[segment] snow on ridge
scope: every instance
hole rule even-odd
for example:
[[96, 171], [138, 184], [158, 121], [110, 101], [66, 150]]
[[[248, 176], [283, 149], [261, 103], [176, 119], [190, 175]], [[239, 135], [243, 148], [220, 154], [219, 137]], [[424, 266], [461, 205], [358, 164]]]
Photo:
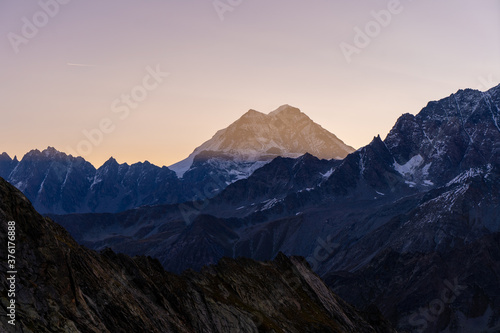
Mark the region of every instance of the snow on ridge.
[[281, 200], [274, 198], [273, 199], [269, 199], [261, 203], [264, 203], [264, 205], [260, 210], [260, 211], [264, 211], [269, 209], [271, 208], [281, 201]]
[[405, 183], [411, 187], [414, 187], [418, 185], [427, 187], [435, 185], [431, 180], [427, 179], [429, 175], [429, 169], [432, 164], [432, 161], [424, 165], [424, 158], [419, 154], [414, 156], [406, 163], [402, 165], [399, 164], [395, 161], [393, 165], [394, 169], [404, 177]]
[[61, 191], [63, 190], [66, 185], [68, 178], [73, 168], [73, 161], [71, 161], [69, 166], [67, 167], [66, 172], [65, 178], [61, 186]]
[[93, 178], [93, 181], [91, 185], [90, 184], [90, 189], [93, 189], [95, 185], [96, 185], [102, 182], [103, 180], [102, 174], [97, 172], [96, 172]]
[[324, 174], [320, 173], [321, 176], [326, 179], [330, 177], [333, 173], [335, 168], [332, 167], [330, 170], [325, 173]]
[[422, 207], [428, 206], [436, 203], [443, 207], [447, 211], [451, 212], [453, 207], [459, 198], [465, 194], [469, 188], [469, 183], [459, 187], [445, 192], [437, 197], [430, 200], [422, 205]]
[[492, 166], [493, 165], [489, 164], [486, 166], [486, 170], [483, 169], [485, 168], [471, 168], [461, 173], [449, 182], [445, 186], [450, 186], [454, 184], [464, 183], [467, 180], [486, 173], [487, 174], [492, 170]]
[[48, 168], [46, 172], [43, 180], [41, 184], [40, 185], [39, 189], [37, 193], [37, 195], [40, 195], [42, 193], [45, 183], [46, 180], [51, 170], [54, 163], [55, 162], [51, 162], [51, 163]]
[[408, 176], [414, 174], [416, 170], [420, 167], [423, 162], [423, 157], [419, 154], [414, 156], [408, 161], [408, 162], [403, 165], [398, 164], [395, 160], [394, 165], [394, 169], [402, 175], [404, 176]]
[[191, 167], [193, 163], [195, 155], [193, 155], [194, 153], [190, 155], [185, 159], [167, 167], [171, 170], [175, 172], [178, 178], [182, 178], [185, 172], [187, 172]]
[[23, 192], [26, 188], [27, 187], [27, 183], [24, 181], [20, 181], [18, 182], [13, 186], [15, 187], [19, 190]]

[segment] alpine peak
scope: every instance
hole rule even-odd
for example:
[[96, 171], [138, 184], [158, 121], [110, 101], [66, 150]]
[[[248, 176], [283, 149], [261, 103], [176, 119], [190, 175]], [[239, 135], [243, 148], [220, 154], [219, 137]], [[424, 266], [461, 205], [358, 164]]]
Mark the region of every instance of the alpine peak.
[[284, 104], [275, 110], [268, 114], [274, 116], [283, 115], [287, 116], [290, 115], [295, 115], [303, 113], [298, 108], [291, 106], [287, 104]]
[[[314, 122], [297, 108], [285, 104], [268, 114], [251, 109], [236, 121], [226, 128], [218, 131], [213, 137], [194, 150], [188, 158], [169, 167], [181, 177], [188, 171], [199, 158], [195, 160], [195, 156], [225, 156], [226, 160], [236, 161], [245, 163], [254, 162], [268, 162], [277, 156], [297, 158], [307, 152], [321, 159], [342, 159], [355, 150]], [[199, 154], [203, 152], [209, 152], [204, 154]]]

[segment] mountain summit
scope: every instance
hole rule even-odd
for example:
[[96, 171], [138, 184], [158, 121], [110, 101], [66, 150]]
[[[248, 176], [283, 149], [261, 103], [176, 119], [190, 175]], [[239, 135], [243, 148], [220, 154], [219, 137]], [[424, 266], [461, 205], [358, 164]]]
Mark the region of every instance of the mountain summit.
[[295, 158], [307, 153], [322, 159], [342, 159], [355, 150], [337, 137], [314, 122], [297, 108], [288, 105], [284, 105], [266, 115], [254, 110], [250, 110], [225, 129], [220, 130], [210, 139], [197, 148], [186, 159], [168, 167], [181, 177], [192, 167], [195, 161], [206, 161], [215, 157], [233, 161], [246, 162], [267, 162], [278, 156]]

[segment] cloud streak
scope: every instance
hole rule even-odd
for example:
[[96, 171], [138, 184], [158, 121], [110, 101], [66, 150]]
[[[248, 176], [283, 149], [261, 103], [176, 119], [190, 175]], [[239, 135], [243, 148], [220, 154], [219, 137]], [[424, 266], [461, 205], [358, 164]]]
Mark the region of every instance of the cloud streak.
[[96, 65], [88, 64], [72, 63], [67, 63], [68, 66], [84, 67], [96, 67]]

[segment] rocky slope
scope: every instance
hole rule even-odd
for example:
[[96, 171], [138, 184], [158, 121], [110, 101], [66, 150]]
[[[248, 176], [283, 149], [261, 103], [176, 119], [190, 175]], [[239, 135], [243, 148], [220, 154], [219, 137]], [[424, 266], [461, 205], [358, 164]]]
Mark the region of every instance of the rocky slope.
[[345, 297], [358, 306], [362, 307], [372, 303], [376, 304], [391, 321], [397, 323], [401, 332], [481, 332], [494, 333], [500, 331], [498, 302], [500, 301], [500, 247], [500, 233], [494, 233], [479, 238], [471, 243], [463, 242], [444, 251], [418, 252], [408, 252], [402, 253], [388, 248], [378, 254], [366, 265], [355, 272], [343, 271], [332, 272], [325, 276], [326, 281], [336, 292]]
[[[333, 294], [311, 270], [303, 259], [296, 257], [289, 258], [280, 253], [274, 261], [261, 263], [246, 259], [224, 259], [217, 265], [204, 268], [200, 274], [189, 270], [181, 276], [166, 273], [157, 261], [148, 257], [130, 257], [107, 250], [98, 253], [79, 246], [62, 227], [39, 215], [24, 196], [10, 184], [0, 178], [0, 238], [3, 245], [7, 244], [7, 221], [15, 221], [16, 229], [16, 310], [15, 327], [6, 322], [10, 319], [3, 314], [0, 320], [0, 331], [5, 332], [181, 332], [394, 332], [376, 311], [361, 314]], [[0, 296], [3, 312], [9, 303], [7, 280], [3, 279], [0, 285]], [[7, 246], [1, 246], [0, 251], [2, 272], [7, 272]]]

